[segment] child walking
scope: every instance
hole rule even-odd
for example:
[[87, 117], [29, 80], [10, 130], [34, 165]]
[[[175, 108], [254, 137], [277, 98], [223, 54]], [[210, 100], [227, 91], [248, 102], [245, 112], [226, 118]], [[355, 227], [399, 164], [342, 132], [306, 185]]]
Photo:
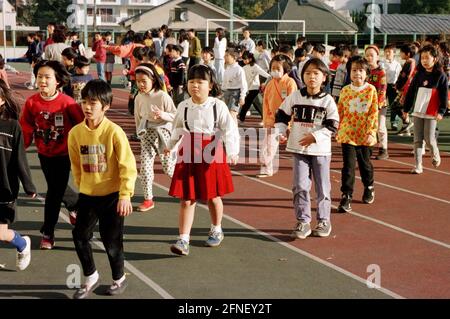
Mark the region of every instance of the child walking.
[[417, 71], [410, 85], [405, 97], [404, 110], [405, 113], [412, 111], [414, 126], [414, 148], [415, 166], [411, 173], [420, 175], [423, 171], [422, 159], [423, 153], [423, 139], [431, 149], [432, 159], [432, 165], [436, 168], [440, 166], [441, 160], [435, 134], [436, 127], [438, 121], [442, 120], [447, 108], [448, 98], [448, 80], [446, 75], [443, 71], [442, 66], [439, 61], [439, 55], [435, 47], [431, 45], [425, 45], [420, 51], [420, 62], [418, 66]]
[[223, 98], [225, 103], [228, 107], [233, 118], [237, 121], [237, 115], [241, 106], [243, 106], [245, 102], [245, 98], [248, 89], [244, 71], [237, 61], [239, 54], [234, 48], [228, 48], [225, 53], [225, 63], [227, 67], [224, 72], [222, 87], [224, 94]]
[[106, 117], [105, 112], [110, 108], [112, 101], [112, 92], [110, 86], [102, 80], [92, 80], [82, 89], [82, 108], [86, 119], [70, 131], [68, 145], [74, 181], [80, 192], [78, 213], [76, 225], [72, 232], [74, 244], [86, 278], [84, 283], [74, 294], [74, 299], [85, 299], [99, 284], [99, 275], [94, 262], [91, 241], [98, 220], [101, 238], [107, 254], [112, 272], [113, 284], [107, 289], [106, 294], [111, 295], [118, 295], [124, 292], [127, 285], [124, 268], [123, 234], [124, 218], [132, 213], [133, 209], [130, 200], [134, 193], [134, 187], [137, 174], [135, 159], [125, 133], [121, 128]]
[[290, 77], [291, 66], [289, 58], [284, 55], [277, 55], [271, 60], [270, 67], [270, 74], [272, 78], [268, 83], [264, 90], [263, 107], [263, 126], [265, 129], [265, 136], [261, 146], [261, 165], [260, 172], [256, 177], [263, 178], [272, 176], [274, 172], [274, 158], [279, 145], [278, 136], [275, 131], [275, 115], [280, 106], [287, 97], [297, 90], [297, 86], [295, 80]]
[[395, 55], [396, 47], [391, 44], [387, 44], [384, 48], [384, 54], [385, 58], [382, 62], [384, 68], [386, 73], [387, 85], [386, 95], [389, 106], [391, 109], [390, 121], [392, 130], [397, 130], [398, 128], [396, 119], [397, 115], [395, 112], [392, 112], [392, 106], [395, 99], [397, 95], [397, 92], [395, 88], [395, 84], [397, 80], [401, 70], [401, 66], [399, 62], [395, 59]]
[[412, 78], [416, 68], [416, 63], [414, 58], [415, 50], [415, 46], [411, 44], [404, 44], [400, 49], [400, 55], [401, 59], [405, 60], [403, 65], [399, 76], [395, 85], [395, 89], [397, 90], [398, 94], [396, 100], [398, 101], [394, 104], [394, 108], [390, 110], [397, 116], [401, 117], [403, 121], [403, 125], [401, 129], [397, 133], [397, 135], [402, 136], [411, 136], [411, 130], [414, 124], [414, 123], [409, 117], [408, 113], [402, 113], [403, 108], [404, 98], [408, 89], [410, 79]]
[[343, 213], [350, 212], [355, 179], [355, 167], [357, 160], [361, 177], [364, 187], [363, 202], [369, 204], [373, 203], [375, 198], [373, 166], [370, 160], [372, 152], [372, 146], [376, 144], [377, 140], [378, 112], [378, 95], [375, 87], [367, 82], [368, 75], [370, 71], [369, 65], [366, 59], [361, 57], [354, 57], [351, 64], [350, 75], [352, 83], [344, 87], [341, 91], [338, 104], [338, 108], [340, 123], [336, 139], [342, 146], [343, 166], [341, 176], [342, 185], [341, 186], [342, 197], [338, 208], [338, 212]]
[[[244, 122], [248, 111], [260, 92], [260, 77], [267, 78], [271, 76], [261, 68], [256, 62], [255, 58], [253, 54], [247, 51], [243, 52], [243, 60], [245, 64], [243, 68], [245, 75], [248, 89], [249, 89], [247, 96], [245, 98], [245, 102], [241, 109], [239, 113], [239, 121]], [[262, 110], [257, 108], [257, 110], [262, 117]]]
[[378, 122], [378, 141], [380, 146], [378, 155], [376, 157], [377, 160], [389, 159], [388, 150], [388, 137], [386, 123], [386, 115], [387, 113], [386, 102], [387, 80], [385, 71], [379, 62], [379, 48], [374, 45], [368, 45], [365, 50], [365, 57], [369, 64], [370, 71], [367, 82], [375, 86], [377, 90], [379, 115]]
[[203, 65], [195, 65], [188, 71], [188, 91], [191, 97], [179, 104], [173, 124], [173, 131], [171, 139], [165, 152], [167, 155], [177, 142], [182, 133], [182, 140], [179, 148], [177, 161], [170, 188], [169, 195], [180, 199], [179, 232], [179, 240], [170, 248], [173, 253], [181, 255], [189, 255], [189, 248], [190, 232], [193, 224], [196, 201], [201, 200], [207, 201], [211, 218], [211, 228], [205, 245], [211, 247], [219, 246], [224, 237], [221, 225], [223, 214], [223, 205], [221, 197], [233, 191], [232, 177], [227, 161], [236, 164], [238, 159], [240, 140], [238, 128], [225, 103], [215, 97], [220, 91], [211, 68]]
[[[284, 140], [285, 132], [291, 119], [293, 122], [287, 144], [286, 150], [294, 154], [293, 192], [295, 212], [297, 223], [291, 236], [295, 238], [304, 239], [311, 234], [320, 237], [328, 237], [331, 231], [331, 189], [330, 174], [331, 152], [331, 136], [337, 132], [339, 121], [339, 117], [336, 105], [332, 96], [324, 91], [328, 81], [329, 73], [327, 66], [319, 58], [312, 58], [305, 63], [301, 75], [302, 81], [307, 87], [296, 91], [285, 99], [277, 112], [275, 128], [280, 129], [281, 140]], [[311, 205], [310, 192], [312, 183], [311, 176], [313, 177], [317, 196], [317, 224], [312, 232], [311, 228]]]
[[137, 133], [141, 141], [141, 182], [144, 192], [144, 201], [138, 208], [139, 211], [144, 212], [154, 208], [153, 193], [152, 188], [154, 177], [154, 162], [157, 154], [160, 158], [164, 173], [172, 177], [175, 165], [175, 158], [165, 155], [164, 151], [170, 139], [172, 127], [172, 122], [175, 116], [176, 110], [174, 103], [170, 96], [163, 89], [163, 83], [160, 78], [155, 67], [151, 64], [143, 63], [137, 67], [135, 71], [136, 77], [136, 82], [139, 92], [135, 100], [135, 117]]
[[40, 162], [48, 187], [45, 200], [44, 217], [44, 223], [41, 229], [43, 236], [40, 246], [41, 249], [52, 249], [54, 245], [54, 232], [58, 219], [62, 200], [69, 211], [75, 211], [77, 203], [78, 196], [68, 185], [70, 170], [70, 161], [67, 146], [67, 140], [68, 134], [72, 127], [81, 122], [84, 117], [81, 109], [72, 98], [59, 92], [59, 89], [67, 83], [69, 75], [65, 68], [60, 62], [44, 60], [35, 65], [34, 71], [39, 92], [26, 100], [20, 122], [23, 132], [25, 148], [29, 147], [34, 139]]
[[19, 179], [26, 193], [32, 197], [36, 196], [36, 189], [32, 182], [30, 171], [26, 157], [21, 127], [18, 122], [20, 107], [18, 103], [12, 96], [5, 82], [0, 79], [0, 183], [0, 240], [9, 243], [16, 248], [17, 252], [16, 257], [16, 265], [19, 270], [23, 270], [27, 268], [31, 260], [31, 241], [29, 236], [22, 236], [17, 232], [7, 226], [15, 221], [16, 206], [16, 200], [18, 196], [19, 186]]

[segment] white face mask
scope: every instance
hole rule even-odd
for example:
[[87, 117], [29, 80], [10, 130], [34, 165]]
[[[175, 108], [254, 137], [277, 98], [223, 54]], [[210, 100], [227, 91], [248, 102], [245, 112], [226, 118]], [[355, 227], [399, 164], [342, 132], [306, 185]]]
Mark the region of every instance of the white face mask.
[[278, 79], [282, 77], [283, 75], [284, 74], [280, 71], [271, 71], [270, 74], [272, 78], [274, 78]]

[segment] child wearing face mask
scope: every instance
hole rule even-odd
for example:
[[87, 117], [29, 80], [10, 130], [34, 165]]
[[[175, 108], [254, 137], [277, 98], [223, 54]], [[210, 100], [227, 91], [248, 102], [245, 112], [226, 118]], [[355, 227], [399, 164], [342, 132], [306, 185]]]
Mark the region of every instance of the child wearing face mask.
[[270, 74], [272, 78], [265, 87], [263, 103], [263, 126], [265, 129], [265, 136], [261, 146], [261, 165], [260, 172], [256, 177], [263, 178], [272, 176], [274, 172], [274, 158], [279, 144], [275, 130], [275, 114], [285, 98], [297, 90], [297, 84], [289, 75], [291, 68], [291, 63], [288, 57], [280, 54], [275, 56], [271, 61], [270, 66]]

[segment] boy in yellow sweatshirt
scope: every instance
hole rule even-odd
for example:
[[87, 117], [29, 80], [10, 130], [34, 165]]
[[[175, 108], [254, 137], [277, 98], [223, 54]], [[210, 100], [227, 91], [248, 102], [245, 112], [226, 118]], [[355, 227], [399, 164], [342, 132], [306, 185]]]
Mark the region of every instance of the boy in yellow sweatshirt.
[[81, 93], [82, 99], [81, 105], [85, 116], [85, 120], [71, 129], [68, 139], [68, 147], [74, 181], [80, 192], [79, 199], [79, 207], [76, 224], [72, 234], [77, 253], [83, 268], [86, 281], [74, 294], [74, 299], [84, 299], [99, 285], [99, 275], [95, 266], [90, 242], [95, 226], [98, 220], [100, 233], [112, 270], [113, 283], [105, 293], [112, 295], [122, 294], [127, 285], [124, 272], [123, 232], [124, 218], [132, 213], [132, 205], [130, 200], [134, 193], [135, 182], [137, 175], [136, 162], [128, 141], [127, 137], [122, 128], [106, 118], [105, 113], [110, 107], [112, 100], [112, 92], [110, 86], [102, 80], [92, 80], [86, 84]]

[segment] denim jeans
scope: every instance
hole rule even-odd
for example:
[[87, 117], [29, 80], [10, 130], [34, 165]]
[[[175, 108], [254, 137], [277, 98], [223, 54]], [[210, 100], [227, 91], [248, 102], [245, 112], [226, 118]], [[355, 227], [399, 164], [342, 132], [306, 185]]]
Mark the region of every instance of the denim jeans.
[[97, 65], [97, 70], [98, 78], [104, 81], [106, 81], [105, 74], [105, 63], [99, 63], [95, 64]]

